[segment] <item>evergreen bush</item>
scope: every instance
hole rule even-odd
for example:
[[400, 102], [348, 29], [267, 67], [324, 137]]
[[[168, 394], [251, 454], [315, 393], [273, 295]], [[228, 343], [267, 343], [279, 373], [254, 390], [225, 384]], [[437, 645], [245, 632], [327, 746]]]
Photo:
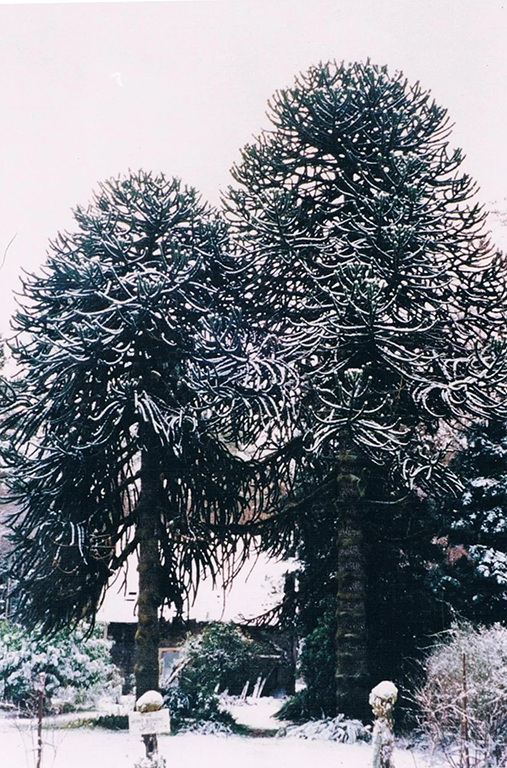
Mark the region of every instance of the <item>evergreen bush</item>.
[[335, 661], [335, 645], [336, 623], [335, 612], [332, 604], [328, 604], [321, 616], [317, 621], [317, 626], [303, 639], [299, 663], [299, 672], [305, 682], [306, 687], [299, 691], [285, 703], [276, 715], [280, 719], [286, 719], [301, 722], [311, 719], [318, 719], [335, 715], [336, 702], [334, 673]]
[[210, 692], [227, 690], [232, 694], [240, 694], [246, 682], [248, 682], [256, 665], [255, 658], [261, 651], [260, 646], [246, 636], [237, 626], [229, 623], [213, 622], [205, 628], [201, 634], [188, 641], [186, 652], [189, 662], [182, 671], [179, 684], [187, 691], [199, 687]]
[[465, 432], [466, 443], [455, 456], [451, 464], [453, 471], [462, 478], [463, 489], [458, 496], [441, 498], [439, 511], [443, 546], [447, 551], [447, 556], [440, 569], [435, 572], [434, 589], [441, 599], [451, 604], [459, 616], [476, 624], [490, 625], [504, 620], [507, 595], [507, 423], [499, 419], [472, 424]]
[[256, 656], [261, 650], [260, 646], [243, 634], [240, 629], [232, 624], [214, 622], [207, 626], [199, 635], [189, 638], [183, 650], [178, 672], [172, 680], [162, 680], [161, 685], [165, 698], [165, 705], [170, 709], [172, 726], [177, 729], [189, 724], [209, 721], [223, 724], [231, 728], [235, 727], [234, 718], [220, 707], [218, 692], [227, 690], [231, 694], [240, 693], [256, 666]]

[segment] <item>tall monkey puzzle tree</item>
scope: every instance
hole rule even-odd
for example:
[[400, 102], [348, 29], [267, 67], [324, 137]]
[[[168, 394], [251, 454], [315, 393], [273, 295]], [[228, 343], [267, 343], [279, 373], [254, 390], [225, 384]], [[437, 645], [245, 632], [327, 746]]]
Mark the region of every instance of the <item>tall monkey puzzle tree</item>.
[[493, 412], [505, 398], [505, 271], [502, 259], [493, 252], [484, 233], [485, 214], [472, 201], [476, 187], [461, 171], [462, 153], [448, 150], [450, 127], [447, 114], [417, 85], [368, 62], [350, 65], [331, 63], [313, 67], [297, 78], [293, 87], [277, 92], [270, 105], [271, 128], [243, 150], [241, 162], [232, 169], [236, 183], [224, 198], [236, 239], [245, 256], [250, 320], [278, 338], [278, 351], [299, 368], [301, 377], [298, 451], [295, 460], [315, 455], [327, 466], [326, 493], [332, 483], [337, 525], [337, 709], [352, 715], [367, 715], [368, 667], [364, 532], [372, 506], [362, 503], [375, 492], [367, 483], [368, 463], [384, 464], [409, 486], [430, 489], [448, 480], [439, 460], [437, 434], [444, 423]]
[[[227, 288], [226, 230], [219, 217], [178, 181], [142, 172], [102, 184], [90, 207], [76, 209], [77, 232], [60, 234], [51, 247], [42, 275], [26, 280], [24, 301], [15, 317], [14, 353], [24, 386], [15, 403], [3, 413], [3, 431], [11, 440], [9, 484], [20, 509], [15, 525], [11, 571], [17, 585], [17, 603], [25, 621], [49, 631], [95, 616], [110, 577], [137, 551], [139, 579], [136, 682], [138, 695], [158, 686], [158, 612], [164, 601], [180, 610], [185, 596], [205, 571], [215, 573], [233, 535], [230, 528], [255, 511], [255, 490], [248, 475], [248, 463], [236, 458], [229, 448], [241, 437], [242, 417], [256, 411], [248, 394], [261, 376], [263, 390], [270, 386], [272, 367], [265, 370], [237, 321], [237, 312]], [[262, 426], [260, 415], [253, 425]]]

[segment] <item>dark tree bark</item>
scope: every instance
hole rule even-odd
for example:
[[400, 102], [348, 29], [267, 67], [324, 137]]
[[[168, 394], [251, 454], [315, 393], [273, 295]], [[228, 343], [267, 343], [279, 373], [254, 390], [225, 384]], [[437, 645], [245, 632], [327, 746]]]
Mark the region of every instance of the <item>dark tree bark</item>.
[[137, 699], [148, 690], [158, 690], [159, 680], [159, 661], [158, 657], [160, 636], [159, 621], [159, 611], [161, 600], [159, 585], [160, 555], [159, 557], [160, 517], [158, 505], [161, 476], [159, 462], [153, 449], [143, 452], [141, 476], [141, 491], [137, 511], [138, 520], [136, 530], [139, 542], [138, 555], [138, 625], [135, 637], [136, 649], [135, 678]]
[[349, 717], [366, 718], [369, 714], [368, 700], [369, 686], [367, 651], [367, 628], [366, 605], [367, 583], [364, 555], [362, 526], [363, 522], [361, 497], [362, 467], [358, 458], [348, 452], [342, 456], [340, 473], [337, 482], [337, 513], [338, 529], [337, 540], [338, 558], [337, 562], [336, 645], [336, 701], [338, 714], [346, 712]]

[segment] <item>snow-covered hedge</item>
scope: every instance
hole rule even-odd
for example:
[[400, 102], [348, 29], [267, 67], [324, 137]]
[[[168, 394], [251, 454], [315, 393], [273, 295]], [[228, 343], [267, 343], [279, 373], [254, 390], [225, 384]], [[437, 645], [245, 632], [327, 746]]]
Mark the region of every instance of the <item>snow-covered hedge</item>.
[[50, 708], [57, 698], [69, 709], [84, 705], [88, 701], [111, 691], [119, 685], [120, 677], [117, 669], [112, 663], [110, 653], [111, 642], [103, 638], [102, 628], [95, 628], [91, 636], [87, 636], [84, 628], [59, 633], [48, 639], [35, 637], [18, 624], [0, 621], [0, 700], [28, 711], [32, 708], [36, 695], [35, 689], [40, 673], [45, 673], [45, 687], [46, 707]]

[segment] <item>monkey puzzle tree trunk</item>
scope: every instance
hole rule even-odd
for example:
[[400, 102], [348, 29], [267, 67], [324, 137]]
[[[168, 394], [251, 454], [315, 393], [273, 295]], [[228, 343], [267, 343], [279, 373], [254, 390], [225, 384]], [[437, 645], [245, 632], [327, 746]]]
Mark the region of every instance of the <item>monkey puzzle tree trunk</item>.
[[137, 508], [137, 535], [139, 540], [138, 555], [138, 628], [135, 636], [136, 650], [135, 678], [137, 699], [148, 690], [158, 690], [159, 680], [159, 610], [161, 601], [159, 585], [160, 560], [159, 555], [159, 532], [160, 520], [159, 507], [160, 467], [155, 448], [143, 451], [141, 473], [141, 491]]
[[337, 712], [352, 717], [363, 719], [369, 716], [368, 698], [369, 688], [367, 656], [366, 596], [367, 588], [363, 544], [363, 532], [361, 479], [363, 466], [357, 457], [348, 452], [341, 456], [341, 467], [337, 482], [337, 505], [338, 525], [337, 541], [338, 557], [337, 561], [336, 646], [336, 700]]

